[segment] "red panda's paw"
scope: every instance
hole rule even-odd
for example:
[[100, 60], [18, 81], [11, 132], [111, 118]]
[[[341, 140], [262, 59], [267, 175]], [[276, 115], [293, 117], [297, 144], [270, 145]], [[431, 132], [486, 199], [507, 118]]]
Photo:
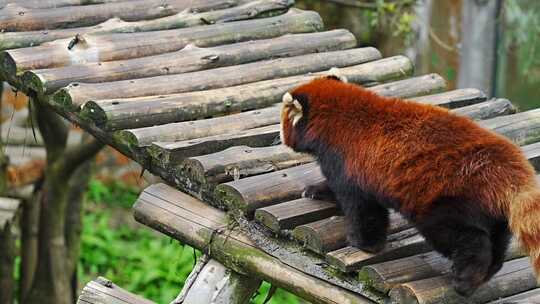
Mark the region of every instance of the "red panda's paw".
[[367, 242], [363, 240], [362, 240], [355, 235], [351, 234], [349, 234], [347, 238], [349, 245], [353, 247], [357, 248], [368, 253], [375, 254], [380, 252], [385, 248], [386, 244], [386, 240], [382, 240], [375, 242]]
[[307, 186], [304, 190], [302, 194], [302, 197], [317, 200], [331, 201], [335, 201], [335, 196], [331, 189], [328, 187], [326, 183], [319, 183], [321, 184], [316, 184]]
[[475, 265], [471, 265], [459, 273], [454, 267], [452, 270], [452, 284], [455, 291], [460, 295], [466, 297], [470, 297], [486, 280], [486, 274], [484, 269], [481, 269]]

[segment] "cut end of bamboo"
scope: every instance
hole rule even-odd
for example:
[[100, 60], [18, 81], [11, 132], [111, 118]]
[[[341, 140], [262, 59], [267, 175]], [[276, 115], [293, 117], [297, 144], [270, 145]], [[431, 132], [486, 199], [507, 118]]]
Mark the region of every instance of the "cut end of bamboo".
[[254, 210], [248, 210], [248, 206], [245, 201], [241, 193], [236, 189], [232, 186], [228, 185], [228, 183], [224, 183], [219, 185], [215, 188], [214, 195], [217, 201], [224, 205], [225, 209], [232, 211], [239, 212], [243, 213], [247, 218], [253, 218], [254, 214]]
[[139, 143], [136, 137], [133, 133], [128, 130], [120, 130], [122, 131], [117, 131], [113, 133], [113, 138], [115, 143], [125, 148], [130, 151], [136, 151], [139, 146]]
[[38, 74], [33, 71], [27, 71], [23, 73], [21, 77], [22, 81], [24, 87], [35, 92], [39, 95], [42, 95], [46, 93], [46, 91], [45, 82], [47, 81]]
[[70, 84], [70, 85], [57, 91], [52, 97], [52, 101], [55, 103], [59, 106], [69, 111], [74, 111], [78, 110], [78, 106], [74, 105], [73, 99], [70, 92], [70, 88], [76, 84]]
[[108, 120], [106, 113], [96, 102], [92, 101], [88, 101], [81, 107], [80, 116], [85, 119], [92, 121], [98, 127], [106, 129], [106, 125]]
[[419, 302], [413, 290], [411, 290], [408, 286], [404, 284], [392, 289], [389, 293], [392, 303], [400, 303], [415, 304], [419, 304]]

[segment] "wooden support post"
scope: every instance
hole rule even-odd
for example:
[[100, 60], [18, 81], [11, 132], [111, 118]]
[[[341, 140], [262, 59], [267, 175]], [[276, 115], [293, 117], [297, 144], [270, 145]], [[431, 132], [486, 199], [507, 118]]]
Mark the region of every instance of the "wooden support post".
[[19, 200], [7, 198], [0, 198], [0, 304], [13, 304], [15, 287], [15, 282], [13, 277], [14, 269], [15, 253], [16, 255], [15, 240], [12, 231], [12, 227], [15, 221], [20, 202]]
[[248, 303], [251, 297], [257, 290], [262, 282], [258, 279], [254, 279], [237, 273], [227, 268], [217, 261], [204, 256], [199, 261], [188, 278], [181, 293], [171, 304], [243, 304]]

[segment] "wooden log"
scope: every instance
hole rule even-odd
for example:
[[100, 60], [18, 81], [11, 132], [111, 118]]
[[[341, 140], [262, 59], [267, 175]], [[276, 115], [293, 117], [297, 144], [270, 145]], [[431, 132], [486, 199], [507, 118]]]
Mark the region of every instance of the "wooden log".
[[533, 110], [527, 111], [511, 115], [498, 117], [478, 122], [483, 126], [509, 138], [517, 144], [522, 145], [534, 143], [540, 141], [540, 133], [538, 130], [540, 127], [540, 109]]
[[[384, 293], [386, 293], [397, 284], [415, 281], [437, 276], [448, 273], [453, 263], [435, 251], [424, 253], [400, 259], [370, 265], [362, 267], [360, 273], [360, 277], [370, 282], [370, 286]], [[523, 256], [517, 240], [513, 238], [506, 255], [506, 260], [514, 259]]]
[[[243, 179], [218, 185], [215, 190], [215, 197], [220, 204], [227, 207], [231, 210], [236, 210], [241, 211], [249, 218], [253, 217], [255, 210], [261, 208], [281, 202], [299, 198], [302, 192], [307, 185], [318, 183], [324, 180], [323, 176], [318, 165], [314, 163], [308, 164], [266, 174]], [[273, 186], [266, 187], [269, 183]]]
[[[344, 29], [335, 31], [307, 34], [286, 35], [272, 39], [258, 40], [218, 46], [210, 48], [199, 48], [193, 45], [189, 45], [179, 51], [158, 55], [132, 59], [107, 62], [91, 63], [49, 69], [28, 71], [23, 74], [23, 83], [28, 83], [32, 89], [40, 93], [50, 93], [73, 82], [96, 83], [174, 74], [203, 70], [252, 62], [265, 59], [296, 56], [316, 52], [323, 52], [351, 48], [357, 44], [353, 35]], [[376, 49], [366, 48], [363, 54], [367, 60], [380, 59], [380, 54]]]
[[[154, 96], [150, 97], [88, 101], [83, 106], [81, 115], [94, 121], [97, 125], [110, 130], [149, 126], [179, 121], [189, 120], [267, 106], [280, 102], [283, 94], [287, 91], [300, 84], [327, 73], [323, 72], [312, 75], [295, 76], [252, 83], [232, 87], [162, 96]], [[386, 81], [402, 76], [400, 71], [411, 72], [413, 67], [408, 60], [402, 57], [387, 59], [339, 69], [350, 78], [354, 78], [361, 84]], [[70, 93], [63, 89], [56, 94], [54, 99], [67, 107], [71, 107], [74, 96], [66, 96]], [[439, 90], [435, 86], [432, 90]]]
[[289, 230], [301, 225], [307, 224], [311, 222], [322, 220], [336, 214], [338, 209], [335, 203], [315, 200], [304, 198], [299, 199], [279, 204], [257, 209], [255, 212], [255, 219], [263, 225], [275, 233], [278, 233], [282, 230]]
[[481, 91], [477, 89], [471, 88], [465, 89], [459, 89], [441, 93], [411, 98], [410, 99], [414, 101], [445, 107], [452, 109], [466, 106], [485, 101], [487, 98], [485, 94]]
[[216, 153], [187, 158], [178, 166], [178, 173], [174, 175], [183, 188], [199, 197], [211, 200], [213, 193], [213, 189], [217, 184], [239, 179], [244, 177], [267, 173], [307, 163], [314, 161], [311, 156], [294, 152], [289, 148], [283, 145], [272, 146], [256, 148], [245, 146], [235, 146]]
[[532, 290], [521, 293], [508, 297], [493, 301], [488, 303], [489, 304], [521, 304], [540, 303], [540, 288], [537, 288]]
[[76, 304], [155, 304], [151, 301], [129, 292], [121, 288], [106, 278], [98, 277], [98, 278], [86, 284], [81, 293]]
[[321, 254], [341, 248], [346, 242], [346, 234], [344, 232], [347, 227], [347, 222], [343, 216], [332, 216], [332, 217], [295, 227], [293, 233], [294, 238], [306, 248], [316, 253]]
[[156, 184], [148, 188], [142, 193], [134, 207], [136, 220], [199, 249], [206, 251], [211, 256], [227, 267], [239, 273], [244, 274], [248, 273], [255, 277], [269, 282], [274, 285], [290, 291], [308, 301], [315, 303], [333, 303], [337, 304], [358, 303], [370, 303], [367, 298], [305, 273], [262, 251], [239, 229], [227, 229], [227, 218], [225, 214], [189, 196], [162, 184]]
[[454, 303], [482, 303], [528, 290], [537, 287], [536, 279], [528, 257], [526, 257], [505, 262], [502, 268], [492, 279], [482, 286], [469, 298], [463, 298], [456, 293], [451, 286], [451, 281], [448, 275], [431, 278], [400, 284], [393, 288], [389, 293], [391, 300], [395, 303], [416, 303], [420, 304], [443, 303], [453, 304]]
[[421, 76], [378, 85], [372, 88], [373, 91], [381, 95], [395, 97], [406, 98], [414, 96], [430, 94], [438, 92], [446, 88], [446, 81], [440, 76], [436, 74], [430, 74]]
[[[64, 92], [62, 100], [63, 104], [77, 108], [88, 100], [135, 97], [198, 91], [227, 87], [271, 79], [327, 70], [333, 67], [342, 67], [359, 64], [379, 58], [379, 52], [372, 48], [357, 49], [308, 54], [285, 58], [274, 59], [213, 69], [180, 74], [159, 76], [129, 80], [91, 84], [74, 83], [59, 92]], [[409, 59], [403, 58], [402, 63]]]
[[[421, 235], [420, 236], [415, 229], [411, 228], [388, 235], [388, 242], [384, 250], [376, 254], [368, 253], [357, 248], [349, 246], [330, 252], [326, 253], [326, 261], [331, 265], [344, 272], [352, 272], [357, 270], [366, 265], [403, 257], [413, 254], [430, 250], [429, 246]], [[367, 282], [363, 276], [360, 276], [360, 280]]]
[[[126, 138], [131, 143], [138, 147], [148, 146], [155, 142], [166, 142], [183, 141], [224, 134], [230, 134], [239, 131], [279, 124], [280, 108], [278, 104], [271, 107], [237, 114], [196, 121], [174, 123], [158, 126], [118, 131], [116, 136], [119, 138]], [[180, 130], [181, 132], [170, 133], [170, 130]]]
[[7, 198], [0, 198], [0, 280], [0, 303], [13, 303], [14, 299], [15, 285], [15, 281], [13, 276], [14, 272], [14, 266], [16, 253], [15, 238], [13, 234], [12, 227], [16, 217], [17, 211], [20, 205], [20, 201], [15, 199]]
[[319, 31], [323, 26], [319, 15], [314, 12], [290, 9], [286, 14], [273, 17], [181, 29], [136, 33], [118, 33], [80, 36], [78, 42], [70, 51], [67, 47], [73, 39], [61, 39], [40, 46], [10, 50], [0, 53], [1, 76], [10, 81], [16, 81], [16, 74], [27, 70], [49, 68], [90, 62], [109, 61], [141, 57], [165, 53], [179, 50], [191, 43], [201, 47], [238, 42], [256, 39], [262, 39], [280, 36], [289, 33], [301, 33]]
[[[246, 145], [252, 147], [260, 147], [272, 145], [279, 136], [280, 126], [275, 124], [271, 125], [227, 134], [210, 136], [199, 139], [193, 139], [177, 142], [154, 142], [151, 146], [147, 148], [147, 152], [156, 163], [163, 168], [169, 168], [180, 162], [186, 158], [201, 155], [208, 154], [223, 150], [236, 145]], [[131, 151], [136, 149], [134, 144], [122, 145]], [[120, 140], [116, 140], [116, 143], [124, 143], [125, 137]]]
[[84, 6], [72, 6], [58, 7], [47, 9], [41, 9], [25, 8], [14, 3], [10, 3], [0, 10], [0, 27], [4, 31], [26, 31], [61, 28], [68, 28], [93, 25], [103, 22], [113, 17], [117, 17], [127, 21], [131, 21], [151, 19], [172, 15], [180, 12], [186, 9], [190, 9], [204, 11], [229, 7], [235, 5], [236, 1], [199, 0], [195, 1], [170, 0], [134, 0], [126, 2], [106, 3], [93, 5], [89, 8]]
[[54, 8], [66, 6], [79, 5], [86, 5], [99, 4], [113, 2], [121, 2], [126, 0], [2, 0], [0, 3], [0, 8], [2, 8], [9, 4], [14, 3], [26, 8], [41, 8], [39, 9], [48, 8]]
[[182, 291], [184, 297], [179, 301], [175, 300], [170, 304], [181, 304], [185, 303], [200, 304], [244, 304], [249, 303], [250, 299], [260, 286], [261, 281], [253, 278], [236, 273], [228, 269], [216, 260], [210, 259], [204, 266], [197, 275], [195, 280], [184, 293], [185, 285]]
[[521, 148], [523, 152], [529, 161], [534, 167], [536, 171], [540, 171], [540, 142], [532, 144], [523, 146]]
[[204, 12], [185, 10], [177, 14], [165, 17], [149, 20], [127, 22], [117, 18], [113, 18], [94, 26], [22, 32], [8, 32], [0, 33], [0, 50], [12, 49], [35, 46], [51, 41], [64, 38], [73, 37], [77, 35], [113, 33], [130, 33], [173, 29], [227, 22], [256, 18], [283, 13], [292, 5], [292, 1], [284, 0], [260, 0], [246, 3], [240, 6], [223, 9]]
[[516, 109], [509, 100], [505, 99], [491, 99], [491, 100], [467, 106], [452, 110], [457, 114], [469, 117], [475, 120], [483, 120], [500, 116], [512, 114], [516, 113]]

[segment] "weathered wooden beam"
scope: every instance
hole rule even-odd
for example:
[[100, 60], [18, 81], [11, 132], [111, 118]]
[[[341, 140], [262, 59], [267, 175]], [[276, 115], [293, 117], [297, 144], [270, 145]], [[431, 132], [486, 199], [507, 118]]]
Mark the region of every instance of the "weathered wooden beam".
[[9, 145], [34, 146], [43, 146], [43, 140], [40, 133], [36, 129], [36, 135], [35, 139], [31, 128], [27, 128], [16, 126], [12, 126], [8, 123], [4, 123], [1, 129], [2, 143]]
[[10, 3], [0, 10], [0, 28], [4, 31], [27, 31], [48, 29], [78, 27], [83, 26], [94, 25], [114, 17], [117, 17], [127, 21], [133, 21], [157, 18], [167, 16], [178, 13], [186, 9], [190, 9], [202, 11], [224, 8], [236, 5], [238, 1], [198, 0], [193, 1], [175, 0], [134, 0], [126, 2], [115, 2], [92, 5], [91, 7], [79, 6], [73, 6], [55, 7], [47, 9], [41, 9], [26, 8], [14, 3]]
[[[397, 284], [415, 281], [445, 274], [451, 270], [452, 262], [435, 251], [424, 253], [400, 259], [383, 262], [362, 267], [360, 273], [360, 277], [369, 282], [372, 287], [384, 293], [386, 293]], [[519, 242], [513, 238], [506, 255], [506, 260], [509, 260], [524, 256], [519, 247]]]
[[[73, 82], [97, 83], [175, 74], [235, 65], [273, 58], [291, 57], [310, 53], [332, 51], [351, 48], [357, 44], [353, 35], [344, 29], [335, 31], [306, 34], [286, 35], [273, 39], [257, 40], [206, 48], [199, 48], [193, 45], [189, 45], [179, 51], [158, 55], [132, 59], [107, 62], [91, 63], [48, 69], [27, 71], [22, 75], [23, 83], [39, 93], [50, 93]], [[377, 50], [370, 48], [366, 48], [364, 53], [358, 55], [364, 55], [367, 61], [381, 58]]]
[[[146, 148], [148, 153], [157, 164], [164, 168], [171, 167], [189, 157], [213, 153], [219, 151], [238, 145], [246, 145], [252, 147], [260, 147], [272, 145], [278, 138], [280, 129], [280, 125], [274, 124], [272, 125], [225, 134], [206, 137], [198, 139], [193, 139], [177, 142], [153, 142], [151, 146]], [[137, 150], [136, 145], [132, 142], [126, 141], [126, 136], [120, 139], [116, 139], [116, 143], [127, 143], [126, 148], [133, 150]]]
[[446, 88], [446, 81], [440, 76], [436, 74], [429, 74], [421, 76], [383, 84], [373, 87], [372, 90], [381, 95], [386, 96], [405, 98], [416, 96], [436, 93]]
[[400, 284], [390, 290], [389, 294], [391, 299], [395, 303], [413, 303], [424, 304], [445, 303], [449, 304], [466, 303], [483, 303], [532, 289], [538, 286], [528, 257], [507, 261], [498, 273], [489, 281], [483, 285], [469, 298], [464, 298], [458, 295], [453, 289], [449, 275], [431, 278]]
[[216, 200], [231, 210], [237, 210], [242, 211], [247, 217], [252, 217], [256, 209], [261, 208], [281, 202], [299, 198], [301, 193], [307, 185], [318, 183], [324, 180], [323, 176], [318, 165], [314, 163], [299, 166], [262, 175], [255, 176], [221, 184], [216, 187], [215, 192]]
[[[326, 261], [331, 265], [344, 272], [352, 272], [358, 270], [363, 266], [371, 264], [398, 258], [430, 250], [430, 248], [422, 237], [415, 229], [411, 228], [388, 235], [388, 242], [384, 250], [376, 254], [368, 253], [357, 248], [349, 246], [330, 252], [326, 253]], [[366, 278], [360, 276], [361, 281]]]
[[483, 126], [490, 129], [509, 138], [517, 144], [522, 145], [534, 143], [540, 141], [540, 109], [533, 110], [527, 111], [511, 115], [498, 117], [478, 122]]
[[[135, 97], [198, 91], [227, 87], [271, 79], [327, 70], [333, 67], [342, 67], [360, 64], [380, 57], [380, 53], [375, 48], [361, 48], [356, 49], [308, 54], [285, 58], [273, 59], [263, 61], [180, 74], [159, 76], [137, 79], [92, 84], [88, 83], [73, 84], [62, 90], [60, 101], [65, 105], [77, 108], [88, 100]], [[402, 63], [409, 59], [403, 58]]]
[[298, 226], [294, 228], [293, 233], [294, 238], [306, 248], [319, 254], [324, 254], [327, 252], [342, 248], [346, 242], [346, 233], [342, 233], [347, 229], [347, 222], [343, 216], [334, 216], [320, 220], [310, 223]]
[[260, 286], [261, 282], [260, 280], [239, 274], [229, 269], [214, 259], [210, 259], [198, 272], [195, 277], [193, 282], [188, 286], [184, 285], [181, 293], [178, 298], [171, 302], [171, 304], [181, 304], [185, 303], [200, 304], [246, 304], [250, 302], [250, 299]]
[[471, 88], [465, 89], [458, 89], [446, 92], [436, 94], [410, 98], [412, 100], [423, 103], [446, 107], [452, 109], [466, 106], [478, 103], [487, 100], [486, 95], [481, 91], [477, 89]]
[[148, 188], [142, 193], [134, 207], [136, 220], [183, 242], [207, 252], [210, 256], [229, 268], [239, 273], [248, 274], [271, 283], [276, 286], [286, 289], [313, 303], [370, 303], [367, 299], [357, 294], [309, 275], [290, 266], [278, 259], [263, 252], [239, 229], [227, 229], [227, 218], [225, 214], [189, 196], [162, 184], [156, 184]]
[[43, 43], [77, 35], [113, 33], [130, 33], [173, 29], [227, 22], [249, 19], [253, 19], [265, 16], [276, 15], [283, 13], [294, 3], [288, 0], [259, 0], [257, 1], [249, 2], [239, 6], [224, 9], [207, 11], [205, 12], [185, 10], [174, 15], [150, 20], [146, 20], [127, 22], [117, 18], [113, 18], [94, 26], [85, 27], [19, 32], [8, 32], [0, 33], [0, 50], [37, 46]]
[[77, 302], [77, 304], [155, 304], [151, 301], [129, 292], [121, 288], [108, 279], [99, 276], [98, 278], [86, 284], [82, 290]]
[[101, 62], [141, 57], [165, 53], [179, 50], [191, 43], [201, 47], [211, 46], [257, 39], [262, 39], [280, 36], [289, 33], [301, 33], [319, 31], [323, 26], [320, 16], [314, 12], [290, 9], [287, 13], [273, 17], [180, 29], [137, 33], [118, 33], [81, 36], [70, 51], [67, 47], [73, 39], [61, 39], [40, 46], [10, 50], [0, 53], [0, 70], [3, 77], [11, 82], [17, 81], [16, 74], [31, 69], [41, 69], [92, 62]]
[[2, 0], [0, 3], [0, 8], [2, 8], [9, 4], [17, 4], [20, 6], [27, 8], [41, 8], [39, 9], [48, 8], [56, 8], [65, 6], [82, 5], [102, 4], [103, 3], [119, 2], [126, 1], [124, 0]]
[[496, 300], [488, 303], [489, 304], [523, 304], [540, 303], [540, 288], [537, 288], [532, 290], [521, 293], [508, 297]]
[[[302, 83], [327, 73], [323, 72], [312, 75], [303, 75], [257, 82], [232, 87], [162, 96], [155, 96], [143, 98], [129, 98], [89, 101], [84, 104], [81, 115], [89, 118], [104, 128], [113, 130], [131, 127], [142, 127], [172, 122], [189, 120], [267, 106], [281, 101], [281, 97], [285, 92]], [[405, 76], [412, 71], [412, 66], [409, 60], [403, 57], [394, 57], [390, 58], [340, 69], [341, 72], [356, 80], [358, 84], [362, 84], [387, 81]], [[70, 93], [65, 90], [60, 90], [55, 99], [60, 100], [61, 103], [71, 105], [74, 96], [63, 96]], [[437, 86], [432, 90], [439, 90]], [[401, 74], [403, 70], [406, 74]]]
[[[155, 142], [177, 142], [195, 139], [224, 134], [230, 134], [236, 131], [246, 130], [273, 125], [279, 123], [280, 104], [274, 106], [257, 110], [244, 112], [237, 114], [196, 121], [174, 123], [157, 126], [118, 131], [116, 134], [117, 138], [127, 138], [130, 143], [135, 143], [135, 146], [140, 147], [148, 146]], [[179, 132], [170, 133], [170, 130], [178, 130]]]
[[528, 145], [526, 145], [521, 147], [523, 152], [529, 161], [534, 167], [536, 171], [540, 171], [540, 142], [532, 144]]
[[299, 199], [258, 209], [255, 212], [255, 219], [260, 223], [275, 233], [278, 233], [282, 230], [289, 230], [301, 225], [316, 221], [322, 220], [336, 214], [339, 208], [334, 203], [309, 199], [306, 198]]
[[491, 99], [491, 100], [479, 103], [473, 105], [465, 106], [461, 108], [453, 109], [454, 113], [461, 115], [466, 116], [475, 120], [482, 120], [516, 113], [516, 109], [509, 100], [505, 99]]
[[289, 148], [282, 145], [264, 147], [234, 146], [219, 152], [205, 155], [187, 158], [181, 162], [178, 168], [178, 172], [174, 175], [183, 188], [201, 198], [211, 200], [215, 185], [241, 178], [275, 171], [307, 163], [313, 161], [312, 157], [308, 155], [294, 152]]

